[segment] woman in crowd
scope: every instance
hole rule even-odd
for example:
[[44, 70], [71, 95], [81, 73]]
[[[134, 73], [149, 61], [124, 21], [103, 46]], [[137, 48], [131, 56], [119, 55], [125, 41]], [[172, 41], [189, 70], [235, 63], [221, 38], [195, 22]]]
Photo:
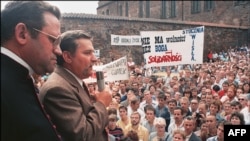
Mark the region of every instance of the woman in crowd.
[[230, 123], [231, 121], [232, 125], [245, 125], [244, 117], [242, 113], [236, 112], [235, 112], [231, 114]]
[[185, 141], [186, 137], [185, 132], [181, 130], [175, 130], [173, 133], [173, 141]]
[[165, 141], [169, 136], [169, 134], [165, 131], [166, 123], [165, 119], [161, 117], [157, 117], [159, 118], [156, 118], [155, 122], [154, 125], [155, 123], [156, 132], [154, 132], [150, 133], [149, 137], [149, 141], [156, 141], [160, 140]]
[[250, 93], [250, 83], [245, 82], [244, 84], [243, 82], [243, 93], [245, 94]]

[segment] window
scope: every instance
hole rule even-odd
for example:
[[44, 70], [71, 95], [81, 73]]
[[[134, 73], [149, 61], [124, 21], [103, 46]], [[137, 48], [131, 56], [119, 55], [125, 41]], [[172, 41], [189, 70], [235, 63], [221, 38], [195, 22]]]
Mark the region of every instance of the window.
[[200, 1], [191, 1], [191, 12], [192, 14], [197, 13], [201, 12], [200, 11]]
[[139, 17], [142, 18], [143, 16], [143, 1], [139, 1]]
[[171, 2], [170, 13], [170, 17], [176, 17], [176, 1], [174, 0], [172, 1]]
[[164, 0], [162, 0], [162, 4], [161, 7], [162, 5], [161, 10], [161, 17], [162, 19], [166, 19], [167, 17], [167, 15], [166, 10], [167, 12], [166, 7], [166, 1]]
[[205, 11], [209, 11], [213, 9], [214, 7], [214, 1], [212, 0], [206, 0], [208, 1], [204, 1], [204, 9]]
[[247, 3], [247, 1], [245, 0], [235, 0], [234, 2], [234, 6], [242, 5]]
[[102, 15], [105, 15], [105, 13], [106, 12], [102, 11]]
[[106, 10], [106, 15], [109, 15], [110, 11], [109, 13], [109, 9]]
[[127, 1], [125, 7], [126, 7], [125, 11], [126, 17], [128, 17], [128, 13], [129, 9], [128, 2]]
[[119, 15], [122, 16], [123, 15], [122, 6], [121, 4], [119, 7]]
[[149, 18], [150, 16], [150, 1], [146, 1], [146, 18]]

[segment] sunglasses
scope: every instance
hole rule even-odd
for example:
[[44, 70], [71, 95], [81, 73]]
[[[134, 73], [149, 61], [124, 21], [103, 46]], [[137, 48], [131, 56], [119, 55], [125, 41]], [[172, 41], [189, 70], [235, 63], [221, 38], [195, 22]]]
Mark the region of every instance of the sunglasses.
[[33, 28], [34, 30], [38, 32], [48, 36], [49, 39], [52, 43], [54, 47], [58, 47], [56, 46], [60, 45], [61, 41], [61, 36], [60, 35], [58, 36], [57, 37], [42, 31], [35, 28]]
[[246, 99], [237, 99], [240, 100], [244, 101]]

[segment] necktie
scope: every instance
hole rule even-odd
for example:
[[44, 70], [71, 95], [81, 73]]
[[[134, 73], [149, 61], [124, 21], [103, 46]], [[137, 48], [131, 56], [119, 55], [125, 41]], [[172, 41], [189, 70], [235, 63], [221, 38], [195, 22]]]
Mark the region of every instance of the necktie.
[[87, 96], [88, 94], [92, 103], [95, 103], [96, 101], [95, 97], [89, 93], [88, 88], [85, 83], [86, 82], [82, 82], [83, 89], [84, 89], [87, 94]]

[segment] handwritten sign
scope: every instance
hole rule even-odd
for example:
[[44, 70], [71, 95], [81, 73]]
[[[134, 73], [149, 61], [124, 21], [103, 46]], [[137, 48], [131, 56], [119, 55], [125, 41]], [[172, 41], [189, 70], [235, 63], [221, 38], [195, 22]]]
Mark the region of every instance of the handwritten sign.
[[204, 34], [204, 26], [200, 27], [199, 27], [188, 29], [172, 31], [142, 31], [140, 32], [143, 51], [145, 63], [147, 68], [149, 67], [160, 66], [169, 66], [183, 64], [202, 64], [203, 62], [203, 56]]
[[104, 78], [105, 82], [110, 82], [122, 80], [128, 80], [129, 78], [129, 74], [127, 64], [127, 57], [125, 56], [121, 58], [107, 64], [100, 66], [93, 66], [93, 71], [94, 69], [92, 76], [86, 79], [83, 80], [87, 83], [89, 83], [96, 82], [95, 71], [103, 71], [104, 73]]

